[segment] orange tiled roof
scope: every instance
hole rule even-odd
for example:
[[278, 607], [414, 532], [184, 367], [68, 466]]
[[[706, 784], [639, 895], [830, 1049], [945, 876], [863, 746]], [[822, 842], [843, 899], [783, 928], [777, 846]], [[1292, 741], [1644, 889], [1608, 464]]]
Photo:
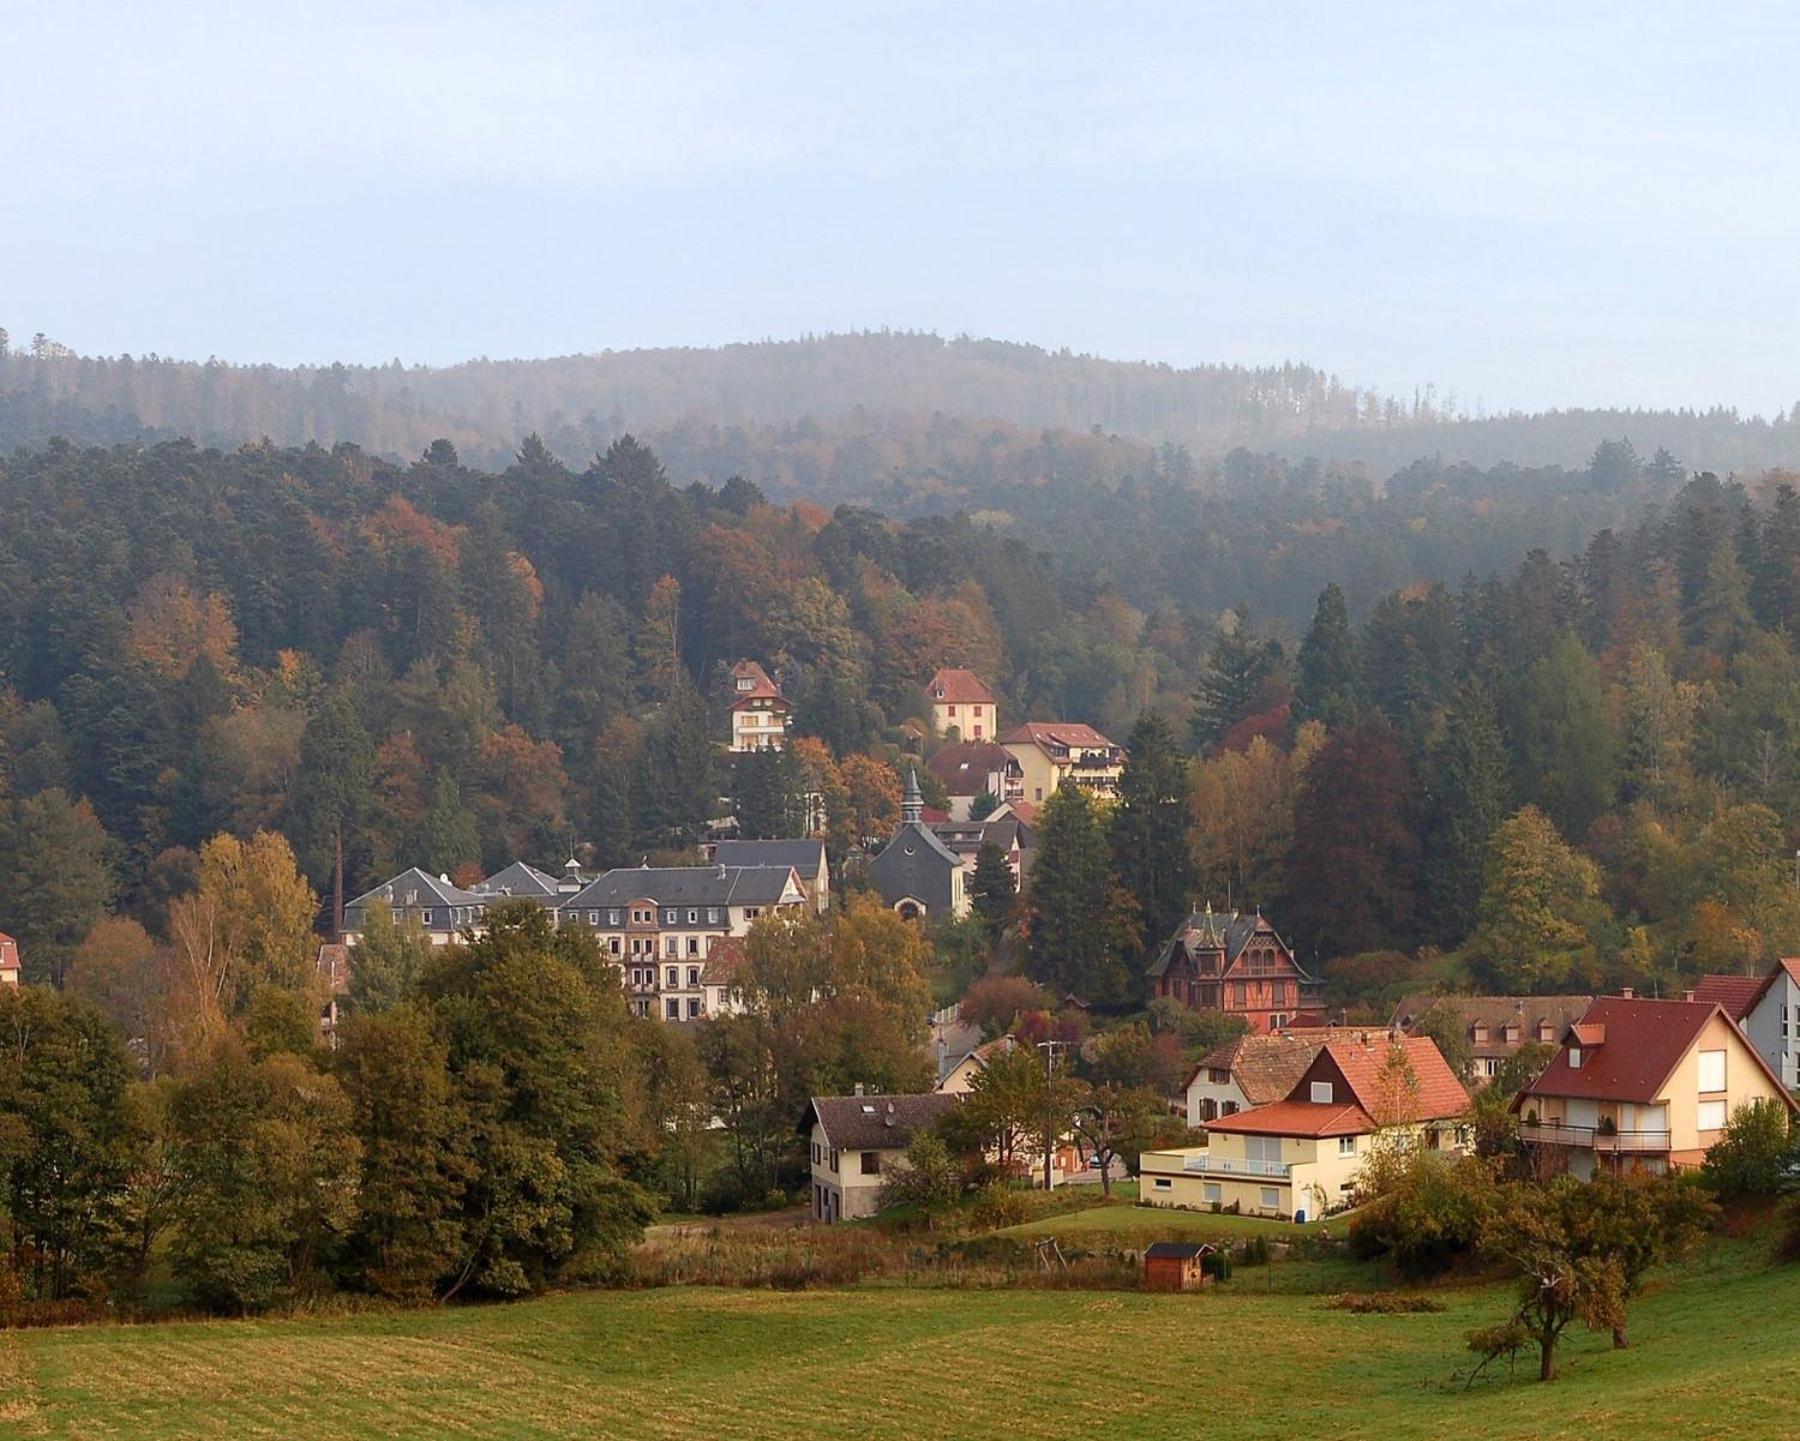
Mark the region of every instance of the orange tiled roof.
[[1417, 1085], [1412, 1101], [1413, 1116], [1395, 1119], [1421, 1120], [1440, 1119], [1464, 1113], [1471, 1103], [1467, 1092], [1431, 1039], [1417, 1036], [1393, 1037], [1384, 1031], [1353, 1038], [1328, 1042], [1323, 1049], [1341, 1073], [1359, 1104], [1378, 1117], [1384, 1108], [1384, 1071], [1393, 1047], [1403, 1048]]

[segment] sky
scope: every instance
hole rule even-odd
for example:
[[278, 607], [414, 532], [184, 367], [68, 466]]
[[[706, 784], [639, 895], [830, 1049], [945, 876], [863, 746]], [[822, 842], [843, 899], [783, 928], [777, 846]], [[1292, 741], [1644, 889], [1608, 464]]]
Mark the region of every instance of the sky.
[[42, 331], [82, 352], [259, 361], [429, 362], [760, 339], [879, 327], [980, 335], [1169, 363], [1306, 361], [1359, 384], [1408, 396], [1428, 383], [1472, 412], [1573, 405], [1732, 406], [1767, 413], [1800, 400], [1800, 7], [1780, 4], [1108, 3], [557, 3], [469, 0], [0, 1], [0, 322], [18, 338]]

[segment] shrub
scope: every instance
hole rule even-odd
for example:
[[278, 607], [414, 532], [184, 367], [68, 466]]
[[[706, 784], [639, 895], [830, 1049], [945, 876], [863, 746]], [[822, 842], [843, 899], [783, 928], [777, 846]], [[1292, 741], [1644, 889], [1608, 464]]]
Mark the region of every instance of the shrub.
[[1202, 1274], [1218, 1281], [1230, 1281], [1233, 1269], [1233, 1263], [1230, 1251], [1220, 1250], [1203, 1255], [1201, 1261]]
[[1269, 1264], [1270, 1255], [1268, 1239], [1259, 1235], [1246, 1241], [1242, 1247], [1240, 1259], [1244, 1266], [1257, 1266]]
[[1707, 1186], [1722, 1198], [1773, 1197], [1785, 1189], [1791, 1156], [1789, 1113], [1785, 1106], [1774, 1100], [1757, 1100], [1731, 1114], [1721, 1136], [1707, 1154], [1700, 1173]]
[[1407, 1158], [1391, 1189], [1351, 1217], [1348, 1236], [1353, 1254], [1363, 1259], [1388, 1258], [1403, 1276], [1419, 1278], [1440, 1274], [1475, 1247], [1494, 1192], [1493, 1176], [1486, 1162], [1469, 1157], [1453, 1163], [1429, 1152], [1418, 1152]]
[[1430, 1297], [1413, 1294], [1384, 1292], [1371, 1294], [1357, 1293], [1345, 1293], [1329, 1298], [1323, 1303], [1326, 1309], [1344, 1310], [1353, 1314], [1422, 1314], [1443, 1312], [1447, 1307]]

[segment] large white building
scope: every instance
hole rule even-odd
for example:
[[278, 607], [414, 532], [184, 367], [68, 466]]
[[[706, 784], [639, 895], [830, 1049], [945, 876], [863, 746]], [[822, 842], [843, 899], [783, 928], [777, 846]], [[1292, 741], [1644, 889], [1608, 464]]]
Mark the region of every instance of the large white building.
[[561, 878], [517, 862], [467, 890], [415, 867], [345, 905], [345, 939], [353, 948], [360, 939], [371, 906], [386, 903], [399, 923], [418, 926], [438, 945], [484, 931], [488, 907], [512, 900], [528, 900], [549, 911], [556, 926], [581, 926], [593, 932], [601, 953], [619, 968], [632, 1011], [667, 1021], [691, 1021], [737, 1009], [729, 980], [741, 955], [727, 952], [708, 967], [721, 940], [744, 937], [758, 917], [772, 910], [813, 904], [792, 865], [722, 865], [620, 868], [590, 879], [570, 862]]

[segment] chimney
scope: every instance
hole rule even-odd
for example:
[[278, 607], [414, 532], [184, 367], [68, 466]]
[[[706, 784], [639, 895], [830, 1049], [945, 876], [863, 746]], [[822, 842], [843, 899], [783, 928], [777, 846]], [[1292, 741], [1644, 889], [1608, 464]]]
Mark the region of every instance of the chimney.
[[1687, 1002], [1694, 1002], [1696, 999], [1696, 992], [1691, 989], [1684, 991], [1683, 999]]
[[1624, 999], [1634, 999], [1634, 990], [1629, 985], [1621, 988], [1620, 996]]
[[856, 1082], [853, 1089], [855, 1097], [862, 1097], [864, 1094], [864, 1084], [860, 1082]]

